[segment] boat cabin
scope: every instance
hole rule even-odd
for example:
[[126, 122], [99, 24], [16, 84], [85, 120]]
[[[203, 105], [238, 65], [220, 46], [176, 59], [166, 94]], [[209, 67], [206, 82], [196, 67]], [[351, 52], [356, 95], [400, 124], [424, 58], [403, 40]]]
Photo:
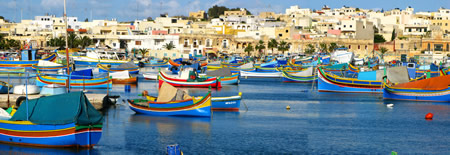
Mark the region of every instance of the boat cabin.
[[31, 49], [27, 50], [22, 50], [21, 53], [21, 60], [36, 60], [36, 49]]

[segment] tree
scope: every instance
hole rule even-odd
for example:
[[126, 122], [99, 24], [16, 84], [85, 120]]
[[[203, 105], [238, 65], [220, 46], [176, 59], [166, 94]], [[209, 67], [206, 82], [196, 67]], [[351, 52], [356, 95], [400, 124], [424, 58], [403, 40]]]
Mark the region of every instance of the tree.
[[63, 49], [65, 46], [65, 40], [62, 36], [58, 38], [53, 38], [48, 41], [47, 44], [48, 45], [52, 47], [57, 47], [61, 49]]
[[258, 45], [255, 46], [255, 49], [258, 50], [260, 56], [261, 54], [262, 56], [262, 50], [266, 48], [264, 42], [265, 41], [260, 40], [258, 44]]
[[218, 18], [219, 16], [224, 14], [224, 12], [229, 10], [228, 8], [224, 6], [220, 6], [214, 5], [214, 6], [208, 9], [208, 16], [211, 18]]
[[331, 42], [328, 48], [330, 48], [328, 50], [329, 52], [333, 52], [337, 47], [338, 49], [338, 45], [336, 43], [332, 42], [332, 44]]
[[360, 11], [360, 9], [358, 8], [356, 8], [355, 11]]
[[69, 32], [68, 39], [68, 44], [69, 48], [74, 48], [78, 47], [79, 43], [78, 38], [76, 34], [72, 32]]
[[84, 22], [89, 22], [89, 19], [87, 18], [85, 18]]
[[320, 43], [319, 46], [320, 46], [320, 50], [324, 52], [328, 52], [327, 44], [323, 43]]
[[386, 42], [386, 41], [383, 36], [379, 34], [375, 34], [374, 37], [374, 43], [381, 43]]
[[389, 50], [387, 48], [383, 47], [380, 48], [381, 55], [381, 59], [384, 60], [384, 57], [385, 53]]
[[290, 47], [289, 46], [287, 43], [288, 42], [282, 41], [281, 41], [278, 46], [277, 48], [280, 52], [281, 50], [284, 55], [284, 52], [289, 50]]
[[171, 50], [175, 48], [176, 48], [174, 44], [171, 42], [169, 43], [165, 43], [167, 44], [163, 45], [163, 48], [168, 49], [166, 50]]
[[393, 30], [391, 38], [391, 41], [394, 41], [396, 37], [396, 33], [394, 28]]
[[88, 46], [92, 44], [93, 43], [92, 39], [88, 38], [90, 37], [84, 36], [80, 38], [79, 39], [79, 44], [82, 48], [83, 49]]
[[146, 53], [148, 53], [148, 49], [143, 48], [138, 50], [139, 52], [142, 56], [143, 57], [145, 57]]
[[247, 52], [247, 56], [250, 56], [250, 52], [254, 50], [253, 46], [250, 44], [243, 50], [246, 52]]
[[147, 17], [147, 21], [153, 21], [152, 17]]
[[373, 27], [374, 31], [374, 33], [379, 33], [379, 29], [374, 25]]
[[273, 49], [278, 47], [278, 43], [275, 39], [271, 39], [268, 43], [268, 48], [271, 48], [273, 54]]
[[306, 51], [304, 52], [308, 54], [313, 54], [315, 52], [315, 48], [312, 44], [308, 44], [307, 47]]

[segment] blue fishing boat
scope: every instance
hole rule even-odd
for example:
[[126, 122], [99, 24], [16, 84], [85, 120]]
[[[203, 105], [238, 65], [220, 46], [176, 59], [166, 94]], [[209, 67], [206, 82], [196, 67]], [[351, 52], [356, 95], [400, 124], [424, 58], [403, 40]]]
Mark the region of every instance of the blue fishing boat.
[[382, 86], [382, 81], [370, 80], [359, 80], [355, 78], [348, 78], [342, 77], [325, 72], [323, 68], [319, 66], [318, 79], [318, 91], [321, 92], [342, 92], [363, 93], [383, 93], [381, 92]]
[[98, 69], [99, 67], [99, 72], [110, 72], [114, 73], [115, 72], [128, 71], [130, 75], [131, 74], [138, 74], [139, 72], [139, 67], [134, 64], [134, 62], [129, 62], [121, 64], [117, 67], [110, 67], [100, 64], [97, 65]]
[[5, 94], [9, 92], [9, 88], [10, 90], [13, 86], [5, 82], [1, 81], [0, 82], [0, 94]]
[[213, 110], [222, 111], [239, 111], [240, 103], [242, 98], [242, 94], [243, 93], [239, 92], [239, 95], [235, 96], [221, 97], [212, 97], [211, 101], [212, 103], [212, 108]]
[[427, 79], [424, 79], [406, 83], [398, 84], [394, 85], [388, 82], [390, 81], [384, 81], [383, 87], [383, 98], [386, 99], [403, 100], [422, 101], [445, 102], [450, 102], [450, 75], [446, 75], [444, 76], [440, 76]]
[[24, 105], [20, 106], [16, 112], [10, 120], [0, 120], [0, 142], [21, 145], [44, 147], [76, 147], [74, 148], [85, 147], [90, 148], [97, 144], [101, 138], [102, 130], [103, 117], [90, 103], [83, 92], [71, 92], [73, 93], [43, 97], [37, 99], [29, 100], [26, 106]]
[[[11, 68], [22, 67], [31, 68], [33, 64], [37, 64], [39, 60], [36, 60], [35, 51], [36, 50], [25, 50], [21, 53], [23, 54], [22, 60], [0, 60], [0, 67], [7, 68]], [[52, 53], [50, 55], [46, 57], [40, 60], [53, 61], [56, 59], [57, 55], [58, 54]], [[31, 52], [35, 53], [33, 54], [27, 54]], [[30, 55], [31, 55], [31, 57], [27, 57]], [[26, 54], [23, 53], [25, 52]]]
[[[205, 96], [201, 97], [184, 97], [179, 100], [168, 100], [160, 101], [161, 98], [166, 98], [169, 96], [168, 98], [173, 98], [172, 96], [177, 96], [177, 89], [171, 90], [166, 89], [167, 87], [173, 87], [166, 83], [163, 83], [160, 89], [159, 94], [162, 96], [154, 97], [148, 96], [147, 99], [138, 99], [128, 100], [129, 108], [137, 113], [150, 115], [169, 116], [188, 116], [211, 117], [211, 90]], [[174, 92], [173, 95], [167, 95], [169, 92]], [[168, 89], [174, 89], [170, 88]]]
[[[73, 79], [69, 80], [69, 84], [71, 88], [84, 88], [103, 89], [107, 88], [111, 89], [112, 87], [112, 80], [108, 77], [103, 77], [103, 78], [83, 79]], [[66, 86], [66, 84], [68, 77], [66, 76], [62, 76], [54, 77], [41, 73], [38, 72], [38, 74], [36, 74], [36, 85], [40, 87], [43, 86], [50, 84], [56, 84], [62, 86]]]

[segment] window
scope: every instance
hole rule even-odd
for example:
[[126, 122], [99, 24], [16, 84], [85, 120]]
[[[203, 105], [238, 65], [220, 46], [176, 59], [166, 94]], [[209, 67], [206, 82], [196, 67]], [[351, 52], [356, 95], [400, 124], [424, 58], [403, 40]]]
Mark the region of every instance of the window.
[[141, 41], [135, 41], [135, 45], [141, 45]]
[[176, 57], [176, 53], [173, 53], [172, 56], [175, 57]]
[[288, 31], [290, 30], [286, 30], [286, 33], [290, 32]]
[[280, 34], [279, 33], [279, 37], [282, 37], [284, 35]]
[[346, 28], [346, 25], [342, 26], [345, 28]]
[[351, 45], [349, 45], [348, 48], [351, 49]]
[[358, 49], [360, 49], [360, 45], [358, 45]]
[[352, 28], [352, 25], [350, 25], [350, 28]]
[[402, 49], [404, 48], [404, 44], [402, 42], [400, 45]]
[[164, 53], [164, 57], [165, 57], [169, 54], [166, 53]]

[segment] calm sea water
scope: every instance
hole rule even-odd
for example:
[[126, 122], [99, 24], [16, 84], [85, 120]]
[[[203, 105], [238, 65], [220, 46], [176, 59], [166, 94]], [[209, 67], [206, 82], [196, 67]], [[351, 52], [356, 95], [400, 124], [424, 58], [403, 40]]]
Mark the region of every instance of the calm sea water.
[[[44, 149], [15, 146], [0, 144], [0, 154], [22, 153], [67, 154], [165, 154], [166, 145], [179, 144], [184, 154], [388, 154], [395, 151], [401, 154], [450, 154], [450, 104], [446, 103], [413, 102], [405, 101], [383, 101], [381, 94], [318, 93], [310, 84], [282, 83], [280, 79], [241, 79], [239, 86], [225, 86], [221, 89], [212, 89], [212, 96], [228, 96], [243, 93], [243, 102], [239, 112], [214, 112], [212, 118], [167, 117], [136, 115], [121, 99], [133, 98], [143, 90], [148, 90], [152, 95], [157, 95], [156, 82], [140, 79], [138, 85], [133, 86], [130, 93], [124, 93], [124, 85], [113, 85], [112, 94], [118, 94], [122, 96], [117, 106], [109, 109], [105, 115], [102, 138], [97, 146], [90, 150]], [[204, 95], [209, 89], [200, 89], [188, 88], [190, 95]], [[430, 112], [434, 113], [434, 120], [426, 121], [423, 116]], [[394, 103], [394, 108], [386, 108], [386, 103]], [[104, 93], [104, 91], [89, 91], [93, 93]], [[290, 105], [291, 110], [286, 110], [286, 105]]]

